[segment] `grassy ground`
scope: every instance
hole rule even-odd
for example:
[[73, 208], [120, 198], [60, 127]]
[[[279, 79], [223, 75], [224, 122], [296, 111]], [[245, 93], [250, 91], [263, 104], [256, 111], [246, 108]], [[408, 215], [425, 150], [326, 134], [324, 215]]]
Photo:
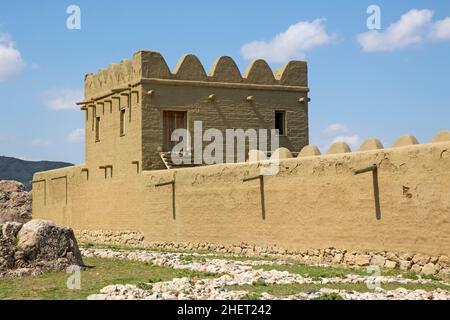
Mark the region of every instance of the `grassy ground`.
[[[221, 276], [216, 274], [174, 269], [167, 267], [160, 267], [147, 263], [112, 259], [84, 258], [85, 264], [93, 267], [81, 272], [81, 290], [69, 290], [66, 285], [69, 275], [64, 272], [47, 274], [35, 277], [27, 277], [9, 280], [0, 280], [0, 299], [85, 299], [88, 295], [98, 293], [102, 287], [113, 284], [134, 284], [146, 289], [146, 283], [171, 280], [175, 278], [187, 277], [193, 280]], [[236, 286], [229, 286], [227, 290], [245, 290], [249, 292], [247, 296], [248, 299], [258, 299], [262, 293], [266, 292], [278, 297], [327, 288], [366, 292], [370, 291], [365, 284], [310, 284], [268, 285], [263, 281], [255, 281], [252, 285]], [[310, 266], [291, 261], [290, 265], [260, 266], [254, 266], [255, 269], [286, 271], [315, 279], [337, 277], [344, 277], [350, 274], [367, 275], [366, 269], [362, 269]], [[428, 284], [403, 284], [395, 283], [381, 286], [385, 289], [391, 290], [401, 287], [411, 290], [420, 289], [429, 291], [439, 288], [450, 291], [450, 286], [437, 282], [441, 280], [448, 281], [448, 277], [443, 278], [434, 276], [426, 277], [434, 281]], [[187, 254], [181, 258], [187, 262], [194, 261], [201, 261], [214, 258], [232, 260], [264, 260], [273, 261], [274, 259], [266, 257], [249, 257], [221, 255], [196, 256]], [[383, 271], [382, 274], [394, 276], [400, 274], [405, 278], [418, 279], [418, 275], [411, 272], [405, 272], [397, 270]], [[104, 246], [113, 249], [126, 249], [122, 247]], [[340, 298], [332, 295], [323, 298], [330, 299]]]
[[[119, 245], [103, 244], [83, 243], [79, 245], [84, 248], [90, 248], [120, 250], [149, 250], [158, 252], [179, 253], [185, 253], [181, 259], [187, 262], [198, 261], [203, 262], [207, 259], [216, 259], [242, 261], [277, 261], [276, 257], [264, 256], [257, 256], [251, 257], [228, 254], [219, 254], [215, 251], [198, 250], [196, 253], [201, 255], [192, 255], [192, 251], [180, 250], [171, 250], [148, 248], [135, 246]], [[291, 259], [287, 258], [286, 261], [292, 263], [288, 265], [274, 266], [260, 266], [254, 267], [260, 269], [286, 271], [299, 274], [304, 276], [317, 277], [344, 277], [348, 274], [365, 275], [373, 275], [373, 273], [367, 272], [365, 268], [355, 268], [327, 267], [308, 266]], [[386, 276], [394, 276], [401, 275], [406, 278], [415, 280], [420, 278], [433, 280], [450, 282], [450, 275], [445, 276], [439, 275], [419, 275], [410, 271], [404, 271], [396, 269], [393, 270], [381, 269], [381, 275]]]
[[70, 275], [63, 272], [55, 273], [50, 273], [34, 277], [26, 277], [18, 279], [4, 280], [0, 280], [0, 299], [42, 299], [47, 300], [85, 299], [88, 295], [98, 293], [100, 289], [108, 285], [115, 284], [134, 284], [139, 285], [145, 283], [171, 280], [175, 278], [187, 277], [193, 279], [205, 278], [218, 276], [217, 274], [196, 272], [185, 270], [178, 270], [166, 267], [161, 267], [146, 263], [133, 261], [124, 261], [112, 259], [84, 258], [85, 264], [93, 267], [81, 273], [81, 290], [69, 290], [66, 285], [67, 280]]
[[[268, 265], [254, 266], [255, 269], [262, 269], [268, 271], [272, 270], [283, 271], [287, 271], [294, 274], [299, 274], [305, 277], [309, 277], [317, 280], [321, 278], [332, 278], [336, 277], [343, 278], [350, 274], [363, 276], [374, 275], [373, 272], [369, 272], [364, 268], [327, 267], [307, 265], [289, 259], [290, 264], [284, 265]], [[206, 261], [206, 258], [211, 259], [216, 259], [240, 261], [276, 261], [276, 259], [269, 257], [256, 257], [234, 256], [211, 255], [205, 256], [200, 256], [184, 255], [181, 259], [187, 262]], [[419, 275], [413, 272], [394, 269], [396, 270], [381, 270], [381, 276], [395, 276], [400, 275], [404, 278], [409, 279], [416, 280], [420, 278], [438, 281], [450, 282], [450, 277], [441, 275]]]

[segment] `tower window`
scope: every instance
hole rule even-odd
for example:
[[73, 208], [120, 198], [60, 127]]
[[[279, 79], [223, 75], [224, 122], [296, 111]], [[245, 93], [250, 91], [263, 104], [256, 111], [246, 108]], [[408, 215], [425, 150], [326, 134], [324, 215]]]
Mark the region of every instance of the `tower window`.
[[125, 114], [126, 110], [125, 109], [121, 109], [120, 112], [120, 135], [123, 136], [125, 135]]
[[279, 131], [279, 135], [283, 135], [282, 136], [286, 135], [286, 115], [285, 111], [275, 111], [275, 129], [278, 129]]
[[99, 142], [100, 140], [100, 117], [96, 117], [95, 128], [95, 136], [96, 140], [94, 141]]

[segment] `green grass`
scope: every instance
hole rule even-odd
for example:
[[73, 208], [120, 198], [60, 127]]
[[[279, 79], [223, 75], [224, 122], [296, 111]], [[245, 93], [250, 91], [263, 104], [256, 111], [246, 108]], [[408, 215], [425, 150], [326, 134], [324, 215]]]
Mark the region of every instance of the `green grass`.
[[253, 292], [246, 294], [243, 298], [243, 300], [251, 300], [249, 301], [259, 300], [261, 299], [261, 295]]
[[450, 275], [430, 275], [420, 274], [420, 275], [414, 272], [410, 271], [404, 271], [396, 269], [392, 270], [383, 270], [382, 273], [383, 276], [393, 276], [402, 275], [403, 278], [415, 280], [420, 279], [426, 279], [436, 281], [450, 282]]
[[[371, 292], [372, 290], [367, 288], [366, 284], [362, 283], [353, 284], [351, 283], [336, 283], [334, 284], [288, 284], [284, 285], [278, 284], [268, 284], [264, 286], [256, 285], [242, 285], [228, 286], [226, 290], [241, 290], [248, 291], [249, 294], [260, 295], [264, 292], [268, 293], [277, 297], [280, 297], [297, 294], [303, 292], [308, 292], [317, 291], [323, 288], [362, 292]], [[450, 291], [450, 286], [434, 282], [435, 283], [423, 284], [415, 284], [411, 283], [407, 284], [393, 283], [380, 285], [384, 290], [394, 290], [398, 288], [403, 288], [411, 290], [421, 289], [427, 291], [432, 291], [439, 288]]]
[[[187, 262], [204, 262], [208, 259], [215, 259], [241, 261], [280, 261], [273, 257], [256, 256], [251, 257], [228, 254], [220, 255], [215, 251], [197, 250], [198, 255], [192, 255], [192, 251], [180, 250], [169, 250], [135, 246], [102, 244], [84, 243], [79, 246], [86, 248], [110, 249], [115, 250], [142, 250], [159, 252], [178, 253], [184, 253], [180, 260]], [[284, 261], [291, 263], [287, 265], [264, 266], [253, 266], [256, 269], [286, 271], [304, 276], [308, 276], [316, 280], [328, 277], [338, 277], [343, 278], [347, 275], [351, 274], [362, 275], [372, 275], [372, 272], [367, 272], [365, 268], [348, 268], [329, 266], [331, 267], [323, 267], [306, 265], [290, 259]], [[401, 275], [405, 278], [415, 280], [420, 278], [433, 280], [450, 282], [450, 276], [423, 275], [419, 275], [411, 271], [404, 271], [397, 269], [392, 270], [382, 269], [380, 275], [387, 276], [394, 276]]]
[[16, 279], [4, 280], [0, 280], [0, 299], [39, 299], [48, 300], [85, 299], [88, 295], [98, 293], [100, 289], [108, 285], [115, 284], [133, 284], [138, 285], [142, 288], [149, 288], [151, 283], [171, 280], [175, 278], [187, 277], [196, 280], [203, 278], [216, 277], [221, 276], [213, 273], [206, 273], [194, 271], [173, 269], [168, 267], [161, 267], [142, 262], [111, 259], [89, 258], [84, 259], [86, 265], [93, 267], [81, 272], [81, 290], [69, 290], [66, 285], [69, 275], [64, 272], [50, 273], [39, 276], [32, 276]]
[[264, 280], [261, 279], [260, 279], [253, 281], [252, 285], [255, 286], [260, 286], [264, 287], [268, 285], [267, 284]]
[[319, 296], [319, 297], [311, 299], [314, 300], [344, 300], [344, 298], [338, 294], [336, 293], [324, 293]]

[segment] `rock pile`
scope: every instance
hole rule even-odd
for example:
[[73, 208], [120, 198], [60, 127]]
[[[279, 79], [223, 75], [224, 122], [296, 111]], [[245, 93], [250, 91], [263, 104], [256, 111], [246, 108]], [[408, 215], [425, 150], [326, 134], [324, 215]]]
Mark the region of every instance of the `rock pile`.
[[31, 193], [26, 191], [26, 189], [24, 185], [16, 181], [0, 180], [0, 224], [10, 221], [13, 221], [23, 223], [28, 222], [31, 218], [32, 206]]
[[275, 246], [261, 247], [244, 243], [232, 245], [205, 243], [196, 243], [152, 242], [154, 243], [145, 242], [143, 234], [138, 232], [116, 231], [85, 231], [77, 231], [77, 238], [84, 242], [88, 242], [108, 244], [124, 244], [141, 247], [152, 250], [187, 252], [199, 252], [203, 251], [216, 252], [222, 254], [247, 256], [252, 257], [258, 256], [262, 257], [283, 258], [287, 258], [295, 260], [305, 264], [316, 265], [330, 265], [348, 267], [359, 267], [376, 266], [387, 269], [399, 269], [405, 271], [410, 270], [416, 273], [429, 274], [449, 274], [450, 266], [450, 260], [448, 256], [444, 255], [434, 256], [417, 253], [403, 253], [384, 251], [365, 251], [359, 252], [342, 249], [333, 248], [300, 250], [288, 250]]
[[[429, 279], [410, 279], [400, 276], [375, 276], [351, 274], [340, 277], [331, 277], [315, 278], [285, 271], [271, 270], [264, 270], [257, 267], [263, 265], [277, 265], [290, 264], [285, 261], [255, 261], [251, 260], [243, 261], [215, 258], [210, 255], [192, 254], [194, 256], [199, 256], [199, 259], [184, 259], [186, 253], [169, 253], [145, 251], [132, 251], [89, 248], [91, 249], [82, 249], [83, 255], [87, 257], [110, 258], [148, 262], [156, 265], [174, 268], [217, 273], [217, 277], [197, 280], [185, 278], [176, 278], [172, 280], [146, 284], [140, 287], [133, 285], [111, 285], [102, 289], [99, 294], [90, 295], [88, 299], [109, 299], [113, 300], [124, 299], [166, 300], [171, 299], [187, 300], [208, 299], [218, 300], [231, 299], [236, 300], [244, 298], [249, 292], [228, 290], [227, 286], [240, 285], [249, 285], [259, 282], [265, 285], [280, 284], [313, 284], [326, 286], [328, 284], [363, 284], [374, 287], [380, 284], [428, 284], [433, 281]], [[408, 290], [401, 288], [389, 291], [378, 288], [374, 291], [362, 292], [339, 290], [331, 291], [346, 299], [366, 300], [371, 299], [450, 299], [450, 292], [439, 289], [428, 292], [421, 290]], [[311, 299], [317, 297], [323, 293], [327, 293], [330, 289], [323, 288], [317, 291], [288, 296], [281, 299]], [[280, 299], [265, 293], [263, 299]]]
[[4, 278], [17, 277], [25, 275], [36, 275], [46, 272], [57, 271], [61, 271], [72, 265], [82, 266], [83, 263], [80, 251], [72, 229], [59, 225], [49, 221], [36, 219], [24, 224], [13, 222], [8, 222], [0, 226], [0, 278]]

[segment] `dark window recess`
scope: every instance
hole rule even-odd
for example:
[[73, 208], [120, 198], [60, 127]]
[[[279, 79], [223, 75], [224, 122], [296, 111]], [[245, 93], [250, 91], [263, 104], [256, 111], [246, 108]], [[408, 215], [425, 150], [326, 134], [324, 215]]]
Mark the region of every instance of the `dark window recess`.
[[275, 129], [278, 129], [279, 131], [279, 135], [286, 135], [286, 119], [285, 112], [283, 111], [276, 111], [275, 114]]
[[121, 136], [125, 135], [125, 111], [126, 111], [125, 109], [121, 109], [120, 112], [120, 134]]
[[95, 128], [95, 136], [96, 142], [99, 142], [100, 140], [100, 117], [96, 117]]

